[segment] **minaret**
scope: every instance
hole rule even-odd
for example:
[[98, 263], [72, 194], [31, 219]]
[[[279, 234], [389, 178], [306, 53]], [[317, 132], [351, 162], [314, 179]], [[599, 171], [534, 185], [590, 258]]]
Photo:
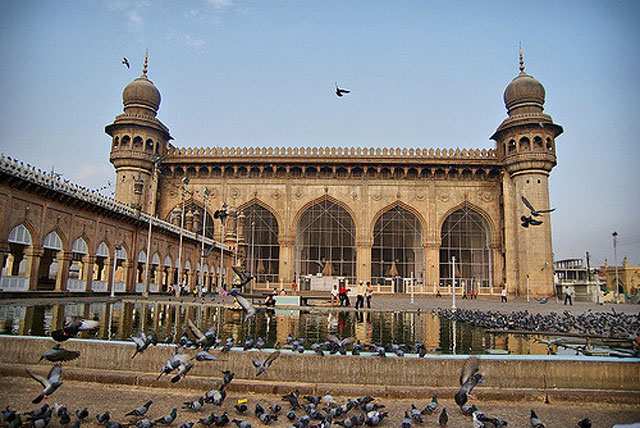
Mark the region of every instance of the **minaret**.
[[157, 192], [153, 178], [154, 162], [158, 162], [166, 152], [169, 142], [172, 138], [167, 127], [155, 117], [161, 101], [160, 92], [147, 77], [148, 53], [146, 53], [141, 77], [137, 78], [126, 86], [122, 94], [124, 113], [116, 116], [114, 122], [105, 127], [105, 132], [112, 137], [110, 159], [116, 170], [116, 177], [115, 200], [148, 213], [155, 213], [155, 207], [150, 206], [153, 200], [152, 193]]
[[536, 210], [549, 209], [549, 190], [548, 181], [549, 173], [556, 164], [555, 140], [563, 131], [562, 127], [554, 123], [551, 117], [543, 112], [545, 97], [545, 90], [542, 84], [524, 71], [524, 62], [520, 48], [520, 72], [506, 88], [504, 94], [504, 101], [509, 117], [503, 121], [491, 138], [496, 142], [496, 151], [503, 164], [504, 171], [503, 180], [505, 263], [505, 276], [508, 292], [522, 296], [527, 296], [527, 279], [531, 296], [553, 296], [554, 288], [551, 225], [552, 214], [545, 214], [536, 218], [542, 221], [542, 225], [525, 227], [521, 226], [521, 216], [529, 216], [530, 212], [523, 203], [522, 197], [526, 198]]

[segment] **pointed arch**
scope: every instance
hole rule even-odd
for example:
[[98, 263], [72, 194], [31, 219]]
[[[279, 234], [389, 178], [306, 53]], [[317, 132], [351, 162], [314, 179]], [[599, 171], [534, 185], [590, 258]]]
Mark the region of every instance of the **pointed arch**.
[[95, 252], [95, 256], [98, 257], [105, 257], [109, 258], [110, 254], [109, 245], [108, 241], [106, 239], [102, 241], [101, 241], [97, 247]]
[[171, 259], [169, 255], [166, 255], [164, 261], [164, 266], [169, 268], [172, 267], [172, 263]]
[[63, 245], [62, 240], [57, 230], [53, 230], [46, 235], [43, 240], [42, 247], [48, 249], [59, 251], [63, 249]]
[[13, 228], [9, 233], [7, 240], [11, 243], [29, 246], [32, 245], [32, 239], [31, 234], [25, 225], [21, 223]]
[[[282, 230], [283, 219], [280, 213], [270, 205], [258, 198], [253, 198], [246, 202], [239, 205], [238, 210], [242, 211], [254, 204], [258, 205], [266, 210], [274, 216], [277, 222], [278, 228], [280, 230]], [[247, 228], [247, 223], [245, 223], [245, 231]]]
[[315, 205], [324, 201], [328, 201], [337, 205], [344, 209], [349, 215], [354, 222], [356, 228], [359, 226], [356, 222], [356, 216], [353, 210], [349, 206], [348, 204], [336, 198], [326, 194], [319, 197], [309, 201], [304, 204], [296, 213], [291, 223], [289, 233], [295, 235], [297, 225], [299, 221], [301, 216], [311, 207]]
[[71, 250], [74, 253], [85, 255], [88, 254], [88, 246], [85, 240], [82, 236], [80, 236], [73, 242]]
[[405, 209], [411, 213], [419, 220], [421, 227], [423, 231], [427, 230], [427, 225], [425, 217], [415, 208], [400, 200], [396, 200], [382, 208], [375, 214], [371, 220], [369, 230], [373, 230], [376, 223], [381, 216], [386, 212], [392, 209], [399, 207]]
[[441, 230], [445, 220], [454, 212], [466, 207], [475, 211], [479, 213], [487, 223], [489, 228], [490, 233], [494, 236], [496, 232], [495, 227], [495, 223], [492, 219], [490, 215], [483, 209], [476, 205], [468, 201], [463, 201], [446, 211], [438, 220], [438, 230]]
[[254, 198], [253, 200], [241, 205], [240, 207], [245, 216], [244, 238], [247, 245], [247, 267], [250, 272], [255, 273], [257, 283], [273, 282], [277, 282], [279, 277], [280, 245], [279, 241], [281, 230], [276, 215], [258, 200]]
[[154, 265], [160, 265], [160, 257], [158, 253], [154, 253], [151, 259], [151, 264]]
[[141, 250], [138, 254], [137, 258], [137, 262], [139, 263], [146, 264], [146, 252], [143, 250]]

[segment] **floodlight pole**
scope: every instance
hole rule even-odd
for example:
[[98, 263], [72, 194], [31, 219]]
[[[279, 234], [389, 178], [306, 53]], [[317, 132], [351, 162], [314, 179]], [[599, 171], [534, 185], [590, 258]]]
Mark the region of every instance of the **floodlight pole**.
[[527, 302], [530, 302], [530, 295], [529, 278], [529, 274], [526, 274], [526, 278], [527, 296]]
[[615, 289], [616, 303], [619, 304], [619, 288], [618, 269], [617, 248], [617, 238], [618, 234], [614, 231], [612, 234], [613, 238], [614, 257], [615, 269]]
[[455, 296], [456, 292], [455, 287], [455, 256], [452, 256], [452, 279], [453, 277], [452, 286], [452, 309], [456, 310], [456, 300]]
[[204, 257], [205, 233], [206, 229], [207, 207], [207, 199], [209, 194], [209, 190], [205, 187], [203, 191], [204, 197], [203, 227], [202, 230], [201, 254], [200, 267], [200, 271], [201, 279], [200, 284], [201, 296], [203, 296], [204, 284]]
[[182, 289], [182, 255], [183, 239], [184, 221], [185, 201], [184, 196], [185, 190], [185, 186], [189, 183], [189, 179], [187, 177], [183, 177], [182, 180], [183, 186], [180, 186], [182, 202], [181, 219], [179, 240], [178, 271], [178, 283], [176, 289], [176, 296], [180, 296]]
[[255, 280], [254, 272], [255, 262], [255, 241], [254, 243], [255, 235], [255, 221], [252, 221], [251, 226], [251, 262], [250, 273], [252, 277], [251, 281], [250, 282], [250, 291], [252, 294], [253, 290], [253, 283]]

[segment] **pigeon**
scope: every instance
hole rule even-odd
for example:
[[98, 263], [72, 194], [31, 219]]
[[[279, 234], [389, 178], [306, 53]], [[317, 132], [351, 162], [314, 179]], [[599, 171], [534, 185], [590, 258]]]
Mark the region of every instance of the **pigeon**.
[[[260, 362], [262, 361], [256, 359], [252, 360], [254, 366], [259, 369], [256, 375], [256, 377], [263, 373], [264, 372], [270, 367], [273, 362], [280, 354], [280, 351], [281, 350], [277, 349], [271, 353], [264, 362]], [[278, 347], [277, 345], [276, 348]]]
[[232, 421], [237, 427], [238, 428], [251, 428], [251, 424], [248, 422], [236, 419], [233, 419]]
[[52, 408], [49, 408], [45, 414], [31, 420], [31, 427], [36, 428], [42, 428], [46, 427], [49, 423], [51, 419], [52, 413]]
[[404, 428], [412, 428], [413, 426], [413, 420], [409, 415], [407, 411], [405, 409], [403, 418], [401, 421], [401, 427]]
[[181, 364], [176, 374], [171, 380], [172, 384], [177, 382], [182, 378], [186, 377], [187, 373], [194, 367], [194, 363], [189, 363], [185, 364]]
[[235, 375], [236, 374], [228, 370], [224, 370], [223, 372], [222, 370], [223, 378], [220, 389], [222, 389], [229, 385], [230, 383], [233, 379]]
[[198, 361], [220, 361], [218, 358], [206, 351], [200, 351], [191, 358], [191, 360], [195, 359]]
[[438, 406], [437, 395], [432, 396], [432, 401], [427, 404], [427, 405], [420, 413], [424, 415], [425, 414], [431, 415], [435, 412]]
[[257, 416], [258, 416], [261, 414], [265, 413], [265, 409], [259, 404], [261, 403], [256, 403], [255, 406], [254, 414]]
[[60, 387], [64, 383], [61, 381], [62, 375], [62, 369], [60, 365], [54, 365], [49, 372], [47, 378], [37, 374], [33, 373], [27, 369], [26, 370], [30, 377], [31, 377], [39, 383], [41, 384], [44, 389], [42, 391], [32, 402], [32, 403], [36, 404], [47, 398]]
[[343, 97], [343, 95], [351, 93], [350, 92], [350, 90], [339, 88], [336, 81], [336, 88], [335, 92], [338, 97]]
[[154, 421], [154, 424], [161, 425], [171, 425], [175, 420], [177, 416], [177, 409], [173, 408], [171, 412], [161, 418]]
[[467, 401], [470, 394], [473, 389], [478, 383], [483, 381], [483, 378], [481, 374], [477, 373], [479, 369], [479, 360], [475, 357], [471, 357], [465, 361], [459, 381], [461, 386], [459, 390], [454, 396], [456, 404], [460, 406], [464, 405]]
[[130, 338], [136, 345], [136, 350], [132, 356], [132, 360], [138, 353], [143, 353], [151, 344], [156, 345], [157, 343], [157, 338], [154, 332], [148, 336], [147, 336], [142, 332], [140, 337], [131, 336]]
[[189, 423], [184, 423], [178, 428], [192, 428], [195, 423], [193, 422], [187, 422]]
[[88, 417], [89, 413], [87, 408], [86, 407], [82, 410], [76, 410], [75, 414], [79, 420], [83, 420]]
[[549, 300], [548, 296], [543, 298], [535, 298], [535, 300], [539, 302], [541, 304], [546, 304]]
[[205, 394], [204, 401], [207, 402], [211, 403], [214, 405], [221, 406], [224, 401], [226, 397], [226, 393], [227, 392], [222, 389], [218, 390], [214, 389], [212, 389]]
[[43, 353], [38, 362], [42, 361], [44, 359], [51, 362], [70, 361], [75, 359], [79, 357], [80, 352], [67, 350], [61, 347], [62, 346], [58, 343], [44, 353]]
[[282, 397], [283, 402], [284, 401], [288, 401], [292, 407], [292, 409], [297, 409], [301, 407], [299, 403], [298, 399], [300, 392], [297, 388], [296, 390]]
[[234, 405], [235, 410], [240, 414], [242, 414], [246, 412], [248, 408], [246, 404], [244, 403], [240, 403], [242, 404], [238, 404]]
[[548, 213], [552, 212], [556, 209], [555, 208], [546, 210], [536, 210], [527, 199], [523, 196], [521, 198], [526, 207], [530, 210], [531, 216], [535, 217], [539, 217], [540, 216], [544, 213]]
[[108, 411], [104, 412], [104, 413], [96, 415], [96, 419], [99, 424], [106, 424], [110, 419], [110, 412]]
[[486, 426], [479, 418], [479, 416], [477, 412], [474, 412], [472, 416], [473, 418], [473, 428], [486, 428]]
[[388, 414], [387, 412], [382, 412], [382, 413], [375, 411], [376, 412], [372, 412], [368, 413], [364, 423], [368, 426], [375, 426], [379, 425]]
[[255, 277], [251, 274], [247, 274], [241, 266], [232, 266], [232, 268], [234, 272], [238, 277], [240, 279], [240, 283], [235, 286], [236, 287], [240, 289], [241, 289], [247, 284]]
[[177, 348], [175, 353], [166, 361], [164, 366], [160, 373], [155, 380], [158, 380], [163, 374], [168, 374], [177, 369], [182, 365], [188, 364], [188, 355], [184, 352], [184, 348], [181, 346]]
[[149, 409], [149, 408], [153, 402], [154, 401], [150, 400], [143, 405], [125, 414], [125, 418], [127, 416], [142, 417], [146, 414]]
[[196, 338], [196, 346], [200, 346], [206, 351], [215, 344], [217, 335], [215, 330], [211, 328], [204, 333], [188, 318], [187, 324], [191, 332]]
[[296, 419], [298, 417], [293, 409], [288, 412], [287, 412], [286, 416], [288, 420], [292, 421]]
[[276, 421], [277, 420], [277, 416], [276, 415], [272, 415], [268, 413], [264, 412], [266, 413], [261, 413], [258, 417], [262, 424], [267, 425], [271, 423], [272, 421]]
[[184, 407], [183, 405], [182, 409], [188, 409], [193, 410], [197, 412], [200, 412], [204, 403], [204, 397], [200, 397], [199, 399], [191, 402], [184, 402]]
[[233, 336], [229, 336], [226, 341], [225, 344], [221, 350], [221, 352], [228, 352], [234, 345], [234, 341], [235, 343]]
[[543, 428], [545, 427], [541, 420], [540, 420], [536, 414], [533, 409], [532, 409], [530, 413], [530, 423], [532, 428]]
[[338, 352], [342, 355], [346, 355], [346, 351], [345, 346], [346, 346], [355, 342], [355, 338], [354, 337], [350, 337], [342, 339], [338, 339], [338, 338], [328, 333], [327, 338], [327, 339], [332, 342], [333, 345], [337, 347], [337, 352]]
[[256, 308], [252, 305], [250, 301], [245, 298], [240, 291], [240, 290], [234, 287], [230, 290], [228, 294], [234, 297], [236, 301], [242, 308], [245, 312], [245, 316], [242, 322], [245, 322], [256, 314]]
[[155, 424], [155, 423], [146, 418], [144, 418], [136, 422], [136, 428], [152, 428]]
[[477, 409], [477, 408], [474, 403], [473, 405], [463, 404], [465, 405], [460, 406], [461, 413], [465, 416], [471, 416]]
[[214, 418], [215, 424], [218, 427], [222, 427], [228, 424], [229, 422], [230, 421], [226, 411], [221, 415], [217, 416]]
[[81, 331], [85, 331], [94, 329], [99, 326], [99, 322], [92, 320], [86, 320], [82, 318], [78, 317], [73, 317], [70, 322], [65, 323], [62, 329], [52, 331], [50, 334], [53, 339], [59, 342], [62, 342], [74, 337]]
[[226, 222], [226, 218], [227, 218], [229, 214], [227, 210], [227, 204], [223, 202], [223, 203], [220, 210], [216, 210], [214, 213], [214, 219], [220, 219], [221, 222], [223, 226], [224, 226]]
[[439, 417], [439, 424], [441, 428], [446, 428], [448, 423], [448, 416], [446, 412], [446, 407], [445, 409], [443, 406], [442, 411]]
[[590, 418], [585, 418], [577, 422], [577, 426], [580, 428], [591, 428], [592, 426], [592, 424]]
[[123, 63], [129, 70], [130, 68], [130, 64], [127, 58], [125, 56], [122, 61], [122, 65]]
[[532, 216], [521, 216], [520, 221], [521, 219], [521, 226], [525, 228], [527, 228], [530, 226], [538, 226], [542, 224], [543, 224], [543, 222], [539, 220], [534, 219]]
[[281, 408], [283, 407], [278, 404], [274, 404], [270, 406], [269, 405], [269, 409], [273, 414], [277, 414], [283, 409]]

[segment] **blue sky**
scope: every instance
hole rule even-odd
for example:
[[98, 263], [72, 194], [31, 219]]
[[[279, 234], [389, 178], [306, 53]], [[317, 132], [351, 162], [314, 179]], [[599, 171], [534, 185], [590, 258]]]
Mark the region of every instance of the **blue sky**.
[[[148, 75], [163, 95], [158, 118], [170, 128], [176, 146], [363, 146], [493, 148], [489, 138], [506, 115], [501, 93], [518, 71], [518, 43], [522, 42], [527, 72], [542, 82], [547, 92], [545, 111], [566, 130], [557, 143], [558, 165], [551, 174], [553, 242], [556, 258], [581, 257], [589, 250], [595, 266], [613, 257], [611, 232], [619, 232], [618, 257], [628, 256], [631, 263], [640, 265], [640, 169], [640, 102], [640, 3], [635, 1], [468, 1], [444, 1], [304, 0], [81, 1], [2, 1], [0, 5], [0, 152], [45, 169], [54, 169], [75, 182], [99, 189], [115, 176], [108, 159], [109, 141], [103, 127], [122, 111], [121, 90], [140, 73], [145, 50], [150, 52]], [[333, 94], [334, 81], [354, 92], [341, 100]], [[119, 61], [127, 56], [133, 67], [128, 71]]]

